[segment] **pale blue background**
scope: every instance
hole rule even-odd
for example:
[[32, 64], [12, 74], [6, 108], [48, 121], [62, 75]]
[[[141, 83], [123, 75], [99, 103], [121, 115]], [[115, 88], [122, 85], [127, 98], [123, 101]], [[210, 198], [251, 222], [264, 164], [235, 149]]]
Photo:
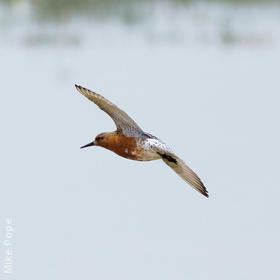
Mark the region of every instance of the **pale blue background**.
[[[176, 2], [155, 1], [128, 6], [124, 3], [94, 8], [59, 10], [55, 8], [46, 14], [31, 1], [1, 1], [0, 10], [1, 101], [0, 105], [1, 137], [0, 153], [1, 157], [0, 234], [1, 244], [5, 237], [5, 217], [13, 218], [16, 231], [13, 238], [14, 274], [2, 277], [15, 280], [84, 279], [148, 279], [175, 280], [192, 279], [238, 280], [245, 279], [279, 279], [280, 228], [279, 223], [279, 117], [280, 7], [278, 2], [226, 4], [222, 2], [180, 4]], [[142, 128], [166, 141], [201, 177], [208, 189], [210, 197], [206, 199], [187, 185], [161, 161], [143, 163], [124, 159], [99, 147], [80, 151], [80, 146], [89, 142], [100, 132], [114, 130], [114, 125], [110, 118], [76, 91], [75, 82], [100, 93], [119, 106], [135, 119]], [[1, 245], [0, 252], [3, 261], [4, 249]]]

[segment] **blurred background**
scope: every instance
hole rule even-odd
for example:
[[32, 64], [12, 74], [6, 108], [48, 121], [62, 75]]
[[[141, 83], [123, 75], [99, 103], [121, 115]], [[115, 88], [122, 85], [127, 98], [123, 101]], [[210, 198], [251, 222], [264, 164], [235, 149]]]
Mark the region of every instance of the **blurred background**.
[[[279, 122], [280, 2], [275, 0], [219, 1], [156, 0], [152, 1], [107, 0], [0, 0], [0, 73], [1, 87], [0, 120], [1, 127], [0, 164], [0, 229], [1, 279], [86, 279], [183, 279], [280, 279], [278, 266], [280, 257], [279, 191]], [[187, 185], [161, 161], [143, 163], [124, 159], [107, 150], [96, 147], [80, 150], [80, 146], [92, 141], [99, 132], [115, 130], [113, 121], [96, 106], [79, 94], [74, 87], [76, 83], [100, 93], [126, 111], [144, 130], [157, 136], [168, 143], [199, 175], [207, 187], [210, 197], [206, 199]]]

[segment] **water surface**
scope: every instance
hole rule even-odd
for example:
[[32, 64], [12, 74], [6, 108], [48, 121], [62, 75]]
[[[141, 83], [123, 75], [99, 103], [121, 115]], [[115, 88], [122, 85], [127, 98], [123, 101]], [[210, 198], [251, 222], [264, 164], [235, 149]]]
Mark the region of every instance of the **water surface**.
[[[16, 231], [14, 238], [14, 273], [5, 279], [195, 279], [278, 279], [279, 241], [280, 229], [278, 221], [279, 197], [279, 65], [280, 57], [279, 38], [280, 22], [278, 1], [143, 1], [69, 1], [1, 1], [0, 12], [1, 97], [0, 110], [1, 136], [0, 155], [1, 178], [0, 219], [2, 229], [6, 217], [13, 218]], [[209, 190], [210, 198], [207, 200], [190, 188], [171, 170], [160, 161], [142, 163], [126, 160], [104, 149], [79, 150], [80, 146], [89, 142], [100, 132], [114, 130], [114, 125], [110, 118], [76, 91], [73, 83], [78, 83], [102, 94], [125, 110], [136, 120], [143, 129], [163, 139], [198, 173]], [[0, 229], [0, 239], [4, 238], [5, 232]], [[0, 249], [1, 257], [5, 254], [3, 245]]]

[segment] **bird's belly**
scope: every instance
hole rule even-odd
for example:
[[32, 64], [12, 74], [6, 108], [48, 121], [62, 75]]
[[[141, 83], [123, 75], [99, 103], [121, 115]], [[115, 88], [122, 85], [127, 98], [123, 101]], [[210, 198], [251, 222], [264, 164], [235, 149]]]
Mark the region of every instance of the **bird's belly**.
[[151, 150], [139, 149], [135, 149], [131, 150], [127, 148], [122, 149], [124, 150], [115, 150], [114, 152], [118, 154], [118, 155], [128, 159], [140, 161], [148, 161], [155, 160], [161, 158], [160, 155], [155, 152]]
[[155, 151], [151, 150], [143, 149], [139, 151], [138, 151], [137, 155], [137, 159], [135, 160], [142, 161], [149, 161], [159, 159], [161, 158], [159, 154], [158, 155]]
[[148, 142], [147, 143], [146, 139], [138, 139], [134, 137], [128, 137], [124, 135], [114, 135], [105, 143], [107, 144], [102, 146], [114, 152], [120, 156], [133, 160], [142, 161], [149, 161], [161, 158], [159, 154], [153, 150], [148, 140]]

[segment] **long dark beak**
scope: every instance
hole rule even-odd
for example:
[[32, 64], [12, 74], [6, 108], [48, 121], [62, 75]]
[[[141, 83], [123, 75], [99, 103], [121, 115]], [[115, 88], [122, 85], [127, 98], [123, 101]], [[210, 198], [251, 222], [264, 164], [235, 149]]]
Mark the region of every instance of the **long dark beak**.
[[85, 145], [79, 148], [82, 148], [80, 149], [87, 147], [94, 146], [94, 142], [95, 141], [91, 142], [90, 143]]

